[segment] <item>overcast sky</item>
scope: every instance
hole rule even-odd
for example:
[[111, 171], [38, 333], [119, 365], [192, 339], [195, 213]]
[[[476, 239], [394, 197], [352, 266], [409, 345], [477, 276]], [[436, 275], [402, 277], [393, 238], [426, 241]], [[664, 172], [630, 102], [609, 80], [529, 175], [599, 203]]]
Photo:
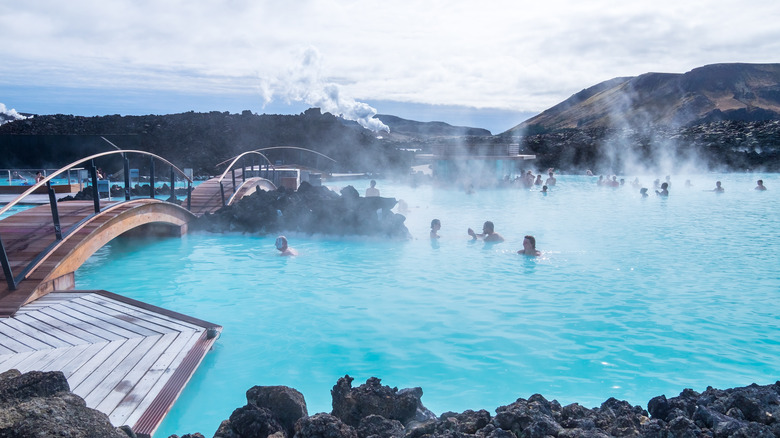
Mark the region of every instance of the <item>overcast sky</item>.
[[617, 76], [633, 76], [648, 72], [682, 73], [703, 65], [729, 62], [780, 63], [780, 1], [627, 0], [463, 1], [370, 1], [318, 0], [274, 1], [62, 0], [0, 2], [0, 105], [20, 112], [92, 115], [115, 114], [151, 114], [213, 110], [238, 112], [245, 108], [258, 113], [298, 113], [311, 106], [365, 120], [375, 111], [423, 121], [439, 120], [458, 125], [463, 121], [480, 121], [473, 125], [500, 132], [592, 85]]

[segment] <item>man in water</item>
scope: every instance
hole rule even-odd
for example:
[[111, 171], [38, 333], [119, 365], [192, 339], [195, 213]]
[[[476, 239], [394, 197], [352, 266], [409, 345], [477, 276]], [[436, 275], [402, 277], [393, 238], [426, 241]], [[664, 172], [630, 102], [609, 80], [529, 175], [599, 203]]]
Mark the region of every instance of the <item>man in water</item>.
[[523, 249], [517, 252], [526, 256], [535, 257], [540, 256], [541, 252], [537, 250], [535, 246], [536, 244], [535, 237], [530, 235], [525, 235], [523, 242]]
[[656, 190], [657, 195], [662, 196], [667, 196], [669, 195], [668, 186], [669, 188], [668, 183], [665, 182], [661, 184], [661, 191], [658, 191]]
[[279, 236], [276, 240], [275, 244], [276, 248], [281, 252], [280, 256], [295, 256], [299, 254], [292, 248], [288, 246], [288, 242], [285, 236]]
[[756, 185], [755, 190], [763, 191], [768, 189], [763, 185], [763, 180], [758, 180], [757, 183], [757, 187]]
[[483, 233], [477, 234], [469, 227], [467, 231], [470, 236], [472, 236], [473, 240], [480, 238], [485, 242], [503, 242], [504, 238], [499, 234], [494, 231], [494, 224], [490, 221], [486, 221], [483, 225]]
[[433, 239], [437, 239], [441, 237], [436, 233], [440, 230], [441, 226], [441, 223], [439, 219], [434, 219], [431, 221], [431, 225], [430, 238]]
[[556, 185], [557, 180], [554, 176], [553, 170], [552, 172], [551, 169], [548, 173], [548, 177], [545, 183], [545, 185], [549, 186], [553, 186]]
[[648, 189], [643, 187], [643, 188], [640, 189], [640, 193], [643, 198], [648, 197], [647, 190], [648, 192]]
[[718, 193], [723, 193], [724, 191], [724, 189], [721, 184], [721, 181], [717, 181], [716, 183], [716, 187], [712, 190], [710, 191]]
[[365, 196], [366, 197], [379, 197], [380, 195], [380, 191], [375, 187], [376, 185], [376, 181], [371, 179], [370, 183], [370, 187], [366, 189]]

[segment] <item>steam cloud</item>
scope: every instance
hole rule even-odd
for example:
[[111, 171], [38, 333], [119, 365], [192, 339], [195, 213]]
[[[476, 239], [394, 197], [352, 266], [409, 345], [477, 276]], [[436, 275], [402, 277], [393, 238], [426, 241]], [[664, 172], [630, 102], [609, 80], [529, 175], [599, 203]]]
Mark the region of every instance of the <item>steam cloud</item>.
[[265, 105], [271, 102], [276, 97], [284, 99], [288, 102], [295, 101], [301, 101], [348, 120], [355, 121], [365, 128], [377, 132], [382, 131], [389, 132], [389, 127], [377, 119], [372, 118], [378, 113], [374, 108], [365, 103], [359, 102], [341, 92], [339, 85], [322, 79], [321, 74], [322, 57], [315, 47], [309, 47], [304, 51], [300, 67], [290, 70], [284, 76], [273, 78], [261, 78], [261, 92]]
[[26, 117], [20, 114], [14, 109], [7, 109], [4, 103], [0, 103], [0, 125], [12, 121], [26, 119]]

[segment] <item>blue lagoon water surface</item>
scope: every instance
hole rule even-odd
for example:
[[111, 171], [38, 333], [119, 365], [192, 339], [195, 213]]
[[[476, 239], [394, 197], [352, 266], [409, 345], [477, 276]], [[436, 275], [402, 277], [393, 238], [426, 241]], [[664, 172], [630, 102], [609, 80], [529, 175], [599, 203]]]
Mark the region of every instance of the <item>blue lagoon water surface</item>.
[[[644, 406], [655, 395], [675, 396], [687, 386], [701, 392], [709, 385], [724, 388], [754, 383], [767, 384], [780, 378], [780, 271], [780, 175], [729, 174], [676, 177], [667, 200], [653, 195], [643, 200], [631, 186], [614, 189], [596, 187], [595, 179], [562, 175], [550, 194], [514, 189], [479, 191], [471, 196], [457, 190], [379, 182], [382, 195], [403, 199], [409, 207], [406, 224], [415, 239], [408, 242], [287, 234], [299, 257], [279, 257], [274, 247], [275, 236], [194, 234], [178, 239], [116, 240], [96, 253], [76, 274], [78, 289], [104, 289], [225, 326], [223, 332], [155, 436], [199, 431], [209, 436], [234, 409], [246, 404], [245, 391], [253, 385], [288, 385], [304, 393], [310, 414], [331, 410], [330, 388], [345, 373], [355, 377], [355, 386], [376, 375], [388, 386], [424, 388], [423, 403], [434, 412], [493, 409], [539, 392], [564, 404], [576, 402], [593, 408], [611, 396]], [[507, 242], [491, 246], [468, 240], [467, 227], [480, 231], [483, 221], [492, 220]], [[544, 257], [533, 259], [516, 255], [525, 234], [534, 234]], [[427, 236], [431, 218], [442, 220], [441, 240], [432, 243]], [[714, 187], [715, 180], [723, 180], [724, 194], [702, 191]], [[757, 178], [763, 178], [768, 192], [753, 191]], [[369, 181], [356, 181], [354, 185], [362, 194]], [[694, 188], [684, 188], [684, 179], [691, 178]]]

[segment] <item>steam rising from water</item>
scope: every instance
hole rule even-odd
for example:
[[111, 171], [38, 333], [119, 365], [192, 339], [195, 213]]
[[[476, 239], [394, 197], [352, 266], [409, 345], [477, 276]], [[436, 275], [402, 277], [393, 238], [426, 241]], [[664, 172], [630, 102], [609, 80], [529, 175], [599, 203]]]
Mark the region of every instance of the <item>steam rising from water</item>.
[[271, 78], [261, 78], [261, 92], [265, 105], [271, 102], [276, 97], [284, 99], [288, 102], [295, 101], [301, 101], [348, 120], [356, 121], [362, 126], [375, 132], [382, 131], [389, 132], [389, 128], [379, 120], [373, 118], [378, 112], [366, 103], [359, 102], [343, 93], [338, 84], [324, 80], [321, 74], [322, 56], [316, 48], [310, 47], [303, 52], [301, 64], [298, 68], [291, 69], [282, 76]]
[[7, 109], [4, 103], [0, 103], [0, 125], [11, 121], [18, 120], [26, 119], [26, 117], [20, 114], [14, 109]]

